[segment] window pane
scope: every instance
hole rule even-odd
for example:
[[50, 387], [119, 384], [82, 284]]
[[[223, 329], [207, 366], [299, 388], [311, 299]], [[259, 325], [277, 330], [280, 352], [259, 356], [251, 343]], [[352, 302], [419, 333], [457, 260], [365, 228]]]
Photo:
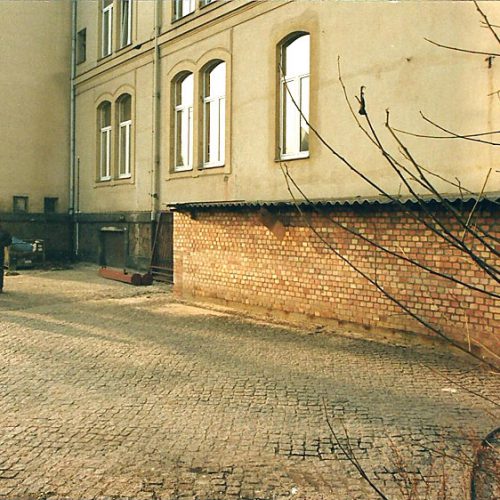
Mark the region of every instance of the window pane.
[[109, 38], [109, 21], [110, 11], [105, 11], [103, 14], [103, 55], [105, 55], [109, 54], [109, 46], [108, 42]]
[[119, 172], [120, 176], [129, 175], [130, 173], [130, 124], [127, 124], [120, 127], [120, 149], [119, 156], [120, 154], [119, 167]]
[[109, 172], [110, 150], [110, 130], [103, 130], [101, 133], [101, 178], [109, 177]]
[[187, 75], [182, 81], [180, 85], [180, 93], [179, 100], [180, 98], [179, 104], [184, 105], [182, 106], [192, 105], [193, 101], [194, 82], [194, 78], [192, 74]]
[[210, 140], [211, 132], [210, 126], [211, 120], [211, 102], [205, 102], [204, 107], [204, 129], [205, 127], [204, 134], [204, 162], [206, 163], [210, 162], [211, 150], [211, 144]]
[[125, 46], [131, 43], [131, 10], [132, 0], [122, 0], [121, 5], [121, 47]]
[[103, 7], [106, 7], [112, 4], [113, 2], [113, 0], [103, 0]]
[[225, 63], [220, 63], [207, 73], [206, 84], [205, 97], [216, 97], [225, 95], [225, 80], [226, 78]]
[[121, 122], [131, 120], [131, 96], [127, 94], [127, 95], [121, 97], [119, 103], [119, 115], [120, 113], [119, 120]]
[[[284, 100], [283, 119], [283, 154], [290, 154], [298, 152], [299, 148], [300, 133], [300, 115], [297, 107], [300, 103], [299, 88], [299, 80], [292, 80], [283, 85]], [[292, 101], [294, 100], [296, 104]]]
[[305, 74], [309, 74], [310, 58], [310, 35], [303, 35], [296, 39], [285, 47], [284, 70], [286, 78]]
[[224, 163], [225, 155], [225, 99], [223, 98], [219, 100], [219, 156], [218, 160], [220, 163]]
[[209, 103], [209, 108], [210, 110], [209, 117], [207, 117], [207, 122], [209, 125], [209, 135], [208, 139], [209, 147], [209, 155], [208, 160], [210, 163], [218, 161], [219, 155], [219, 104], [218, 100], [214, 100]]
[[309, 77], [305, 77], [301, 79], [301, 89], [300, 104], [300, 108], [302, 112], [300, 132], [300, 152], [309, 151], [309, 128], [306, 122], [309, 118]]
[[101, 105], [101, 128], [106, 127], [111, 125], [111, 104], [108, 102], [106, 102]]

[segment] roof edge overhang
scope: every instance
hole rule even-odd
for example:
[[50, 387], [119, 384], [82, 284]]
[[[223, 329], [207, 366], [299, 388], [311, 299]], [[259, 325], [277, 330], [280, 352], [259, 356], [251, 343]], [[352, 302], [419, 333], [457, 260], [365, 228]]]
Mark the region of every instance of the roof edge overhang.
[[164, 204], [167, 209], [175, 211], [187, 211], [208, 209], [265, 208], [286, 208], [298, 205], [302, 207], [312, 206], [316, 208], [325, 208], [337, 206], [356, 206], [360, 207], [373, 205], [398, 206], [399, 204], [410, 205], [417, 205], [422, 202], [429, 204], [442, 204], [443, 200], [449, 203], [457, 204], [458, 203], [483, 202], [496, 204], [500, 202], [500, 192], [489, 192], [481, 195], [468, 193], [463, 195], [459, 194], [444, 194], [440, 197], [435, 195], [422, 195], [419, 202], [414, 196], [394, 196], [391, 198], [384, 195], [365, 197], [360, 196], [344, 198], [332, 198], [312, 199], [308, 201], [303, 199], [291, 200], [250, 200], [201, 201], [185, 202], [174, 202]]

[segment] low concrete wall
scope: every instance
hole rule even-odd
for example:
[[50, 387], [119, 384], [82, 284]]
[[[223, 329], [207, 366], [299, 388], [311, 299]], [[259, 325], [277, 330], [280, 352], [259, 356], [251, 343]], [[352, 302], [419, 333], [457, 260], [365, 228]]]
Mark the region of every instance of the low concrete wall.
[[11, 233], [12, 235], [25, 240], [42, 239], [45, 243], [46, 259], [70, 259], [72, 255], [72, 227], [70, 216], [66, 214], [46, 214], [28, 213], [24, 214], [10, 213], [0, 213], [0, 220], [5, 229]]
[[[150, 264], [153, 233], [153, 224], [150, 219], [150, 212], [116, 212], [103, 214], [87, 213], [77, 214], [78, 250], [78, 260], [100, 263], [101, 239], [101, 228], [114, 228], [118, 230], [123, 230], [123, 236], [126, 240], [127, 255], [125, 261], [126, 267], [141, 270], [147, 270]], [[108, 256], [108, 264], [113, 267], [121, 267], [122, 253], [119, 257], [115, 256], [115, 258]]]

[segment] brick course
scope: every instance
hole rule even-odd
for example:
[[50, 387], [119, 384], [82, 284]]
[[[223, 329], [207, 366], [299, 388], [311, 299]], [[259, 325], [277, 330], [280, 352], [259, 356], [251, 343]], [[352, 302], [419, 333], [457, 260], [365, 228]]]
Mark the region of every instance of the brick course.
[[[262, 224], [256, 207], [243, 210], [204, 209], [193, 214], [176, 213], [174, 227], [175, 288], [178, 293], [216, 299], [291, 313], [331, 319], [373, 327], [422, 333], [431, 333], [406, 314], [395, 304], [332, 253], [308, 227], [303, 217], [293, 209], [281, 210], [276, 214], [286, 227], [285, 237], [280, 241]], [[359, 238], [335, 226], [322, 215], [313, 212], [306, 215], [319, 233], [358, 267], [375, 279], [390, 293], [407, 305], [410, 309], [455, 338], [466, 344], [471, 340], [473, 345], [478, 342], [496, 353], [500, 352], [497, 333], [500, 325], [500, 312], [497, 301], [488, 296], [435, 276], [371, 246]], [[443, 273], [451, 274], [471, 284], [500, 292], [500, 288], [464, 254], [452, 248], [408, 214], [394, 207], [372, 206], [368, 207], [335, 207], [323, 212], [328, 216], [353, 228], [392, 250], [412, 258]], [[498, 235], [498, 210], [491, 207], [479, 213], [477, 222]], [[439, 206], [433, 206], [434, 213], [454, 234], [461, 235], [463, 231]], [[489, 253], [475, 244], [477, 253], [486, 258]]]

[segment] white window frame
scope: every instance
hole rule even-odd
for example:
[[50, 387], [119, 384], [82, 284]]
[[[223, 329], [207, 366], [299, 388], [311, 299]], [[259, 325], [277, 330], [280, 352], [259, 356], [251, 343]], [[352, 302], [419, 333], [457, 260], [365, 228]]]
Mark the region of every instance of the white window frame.
[[[191, 104], [176, 104], [174, 108], [174, 171], [177, 172], [188, 171], [193, 169], [193, 146], [194, 142], [193, 117], [193, 110], [194, 94], [192, 97]], [[187, 164], [177, 164], [177, 159], [179, 156], [179, 148], [186, 143], [187, 153]], [[190, 77], [195, 78], [192, 73], [175, 82], [175, 99], [177, 102], [177, 95], [181, 90], [181, 86], [184, 80]], [[180, 145], [178, 140], [179, 134], [178, 134], [180, 126], [182, 130], [182, 124], [185, 119], [187, 122], [187, 134], [181, 138]]]
[[174, 6], [173, 19], [176, 20], [180, 19], [195, 11], [195, 0], [174, 0], [173, 5]]
[[[297, 39], [303, 36], [310, 36], [307, 32], [290, 41], [282, 44], [280, 50], [280, 106], [279, 110], [280, 114], [279, 143], [279, 158], [284, 160], [288, 159], [305, 158], [309, 157], [310, 153], [309, 147], [304, 151], [300, 151], [300, 134], [303, 122], [308, 129], [305, 119], [309, 120], [309, 112], [304, 113], [302, 103], [302, 89], [304, 81], [308, 79], [309, 87], [307, 98], [310, 102], [310, 67], [308, 72], [289, 77], [283, 73], [284, 63], [284, 58], [287, 47]], [[292, 102], [291, 104], [297, 113], [299, 113], [299, 121], [298, 125], [299, 129], [298, 149], [288, 153], [284, 153], [286, 142], [285, 121], [286, 123], [286, 97], [294, 98], [295, 104]], [[289, 88], [295, 83], [298, 90], [297, 94], [293, 95]], [[302, 113], [297, 110], [296, 105], [299, 107]], [[309, 102], [306, 110], [309, 111]]]
[[[106, 57], [112, 54], [113, 48], [113, 1], [108, 5], [102, 8], [102, 51], [101, 53], [102, 57]], [[105, 37], [106, 29], [106, 21], [107, 23], [107, 37]]]
[[[118, 176], [120, 179], [127, 178], [131, 178], [131, 135], [132, 119], [120, 122], [119, 127], [119, 149]], [[125, 130], [125, 149], [124, 170], [122, 173], [122, 130]]]
[[[100, 181], [104, 181], [111, 180], [111, 148], [112, 130], [112, 126], [111, 125], [100, 128], [100, 145]], [[103, 155], [103, 144], [105, 144], [105, 155]]]
[[[126, 47], [132, 43], [132, 8], [133, 0], [125, 0], [121, 0], [120, 9], [120, 48]], [[126, 1], [127, 19], [126, 32], [124, 32], [124, 26], [123, 22], [124, 16], [123, 14], [125, 10], [124, 5], [125, 1]]]
[[[207, 80], [211, 72], [220, 64], [227, 65], [223, 60], [204, 72], [203, 76], [204, 80], [203, 107], [203, 168], [207, 168], [224, 166], [225, 162], [225, 129], [226, 115], [225, 111], [226, 87], [226, 82], [224, 82], [224, 94], [222, 95], [205, 96], [205, 92], [207, 87]], [[219, 160], [210, 162], [207, 157], [207, 151], [208, 129], [210, 125], [207, 118], [208, 116], [206, 110], [212, 102], [218, 102], [217, 110], [218, 114], [217, 125], [217, 144]], [[220, 119], [223, 111], [223, 121]], [[223, 127], [221, 127], [221, 123], [223, 123]]]

